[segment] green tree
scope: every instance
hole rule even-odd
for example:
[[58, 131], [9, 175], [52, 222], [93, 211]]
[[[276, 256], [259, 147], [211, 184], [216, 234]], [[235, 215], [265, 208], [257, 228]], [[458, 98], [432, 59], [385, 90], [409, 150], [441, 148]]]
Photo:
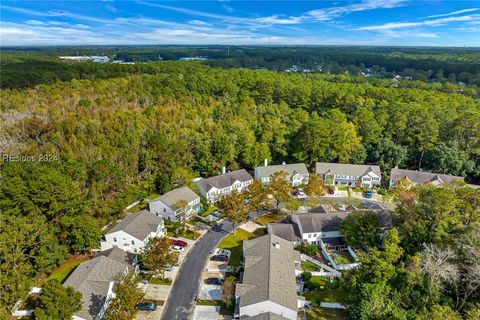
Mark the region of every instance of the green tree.
[[57, 280], [49, 280], [44, 284], [37, 307], [35, 308], [34, 313], [35, 317], [40, 320], [55, 320], [53, 319], [67, 320], [71, 319], [74, 313], [82, 309], [82, 294], [70, 286], [65, 287]]
[[349, 215], [347, 219], [341, 222], [340, 227], [340, 231], [347, 239], [348, 244], [357, 247], [369, 248], [379, 244], [382, 231], [379, 219], [376, 214], [368, 212], [364, 214], [356, 213], [354, 212]]
[[218, 203], [218, 206], [221, 211], [223, 216], [232, 221], [235, 229], [240, 222], [246, 221], [249, 211], [249, 206], [245, 202], [245, 198], [243, 193], [239, 193], [235, 190], [230, 193], [222, 197]]
[[270, 182], [267, 186], [267, 192], [272, 198], [275, 203], [277, 212], [279, 210], [279, 206], [281, 202], [286, 202], [291, 198], [290, 194], [291, 186], [289, 179], [289, 173], [282, 171], [277, 171], [270, 176]]
[[144, 250], [140, 256], [145, 267], [149, 270], [153, 271], [155, 275], [161, 275], [163, 276], [165, 268], [167, 264], [173, 265], [177, 260], [179, 256], [175, 253], [170, 251], [170, 248], [174, 241], [165, 237], [155, 237], [150, 239]]
[[127, 320], [134, 319], [137, 313], [136, 305], [142, 301], [144, 294], [142, 290], [138, 288], [138, 284], [133, 274], [129, 272], [123, 279], [119, 279], [116, 283], [113, 290], [116, 296], [111, 300], [107, 310], [104, 316], [104, 320]]
[[245, 199], [249, 201], [248, 207], [251, 212], [269, 208], [271, 204], [268, 198], [267, 190], [261, 184], [260, 180], [255, 179], [247, 188], [244, 192]]

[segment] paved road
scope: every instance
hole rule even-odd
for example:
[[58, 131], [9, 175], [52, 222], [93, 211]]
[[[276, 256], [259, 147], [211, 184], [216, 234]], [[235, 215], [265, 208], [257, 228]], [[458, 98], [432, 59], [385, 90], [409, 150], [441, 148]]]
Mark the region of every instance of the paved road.
[[232, 229], [232, 224], [229, 222], [223, 222], [218, 229], [210, 230], [201, 238], [197, 242], [191, 249], [185, 258], [181, 266], [166, 303], [162, 318], [165, 320], [185, 320], [189, 319], [193, 311], [194, 300], [198, 292], [202, 273], [205, 267], [211, 251], [216, 247], [220, 240], [228, 234]]

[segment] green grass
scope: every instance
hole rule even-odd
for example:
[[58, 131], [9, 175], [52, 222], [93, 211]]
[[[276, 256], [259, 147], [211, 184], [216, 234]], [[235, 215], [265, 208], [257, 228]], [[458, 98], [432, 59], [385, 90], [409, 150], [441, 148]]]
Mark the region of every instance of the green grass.
[[169, 278], [162, 279], [154, 277], [151, 277], [149, 281], [151, 284], [164, 285], [170, 286], [172, 282], [173, 281]]
[[242, 229], [238, 228], [234, 233], [232, 233], [224, 238], [222, 240], [217, 247], [220, 248], [227, 249], [231, 251], [231, 256], [228, 265], [231, 266], [239, 266], [241, 261], [242, 253], [242, 242], [249, 239], [252, 234]]
[[346, 319], [346, 313], [344, 310], [334, 309], [320, 308], [318, 308], [314, 310], [307, 310], [306, 313], [307, 317], [305, 318], [308, 320], [342, 320]]
[[256, 223], [264, 226], [268, 224], [268, 223], [272, 223], [278, 220], [283, 217], [283, 215], [274, 213], [271, 213], [257, 217], [254, 221]]
[[196, 303], [196, 305], [207, 306], [220, 306], [220, 311], [218, 312], [222, 315], [233, 315], [234, 309], [234, 301], [232, 304], [230, 308], [226, 305], [224, 301], [206, 300], [197, 300]]
[[304, 294], [305, 298], [310, 301], [325, 302], [330, 302], [341, 303], [341, 298], [343, 295], [343, 291], [339, 287], [337, 278], [332, 284], [326, 278], [319, 276], [313, 276], [309, 281], [317, 285], [316, 289], [310, 292]]
[[46, 280], [50, 280], [55, 279], [62, 283], [66, 280], [66, 279], [74, 270], [79, 264], [85, 261], [90, 259], [90, 257], [85, 255], [77, 255], [79, 256], [74, 256], [72, 257], [66, 261], [61, 265], [52, 271], [50, 275], [48, 276]]
[[308, 272], [314, 271], [318, 271], [319, 269], [319, 267], [315, 264], [309, 261], [305, 261], [301, 263], [301, 266], [304, 271], [310, 271]]
[[150, 194], [149, 196], [145, 197], [145, 199], [152, 200], [153, 200], [161, 196], [162, 195], [158, 194], [154, 193], [155, 194]]

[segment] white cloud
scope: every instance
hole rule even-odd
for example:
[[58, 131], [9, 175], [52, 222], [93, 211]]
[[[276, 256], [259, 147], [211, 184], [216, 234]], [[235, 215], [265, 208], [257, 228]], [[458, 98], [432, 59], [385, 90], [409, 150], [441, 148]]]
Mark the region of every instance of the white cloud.
[[405, 0], [365, 0], [360, 3], [353, 4], [349, 4], [344, 6], [340, 6], [321, 9], [313, 10], [306, 13], [316, 20], [321, 21], [328, 21], [333, 19], [338, 16], [351, 13], [379, 9], [388, 9], [397, 7], [405, 4]]
[[427, 18], [435, 18], [448, 16], [461, 14], [464, 13], [472, 12], [480, 10], [480, 8], [468, 8], [470, 9], [465, 9], [452, 12], [444, 14], [435, 15], [427, 16]]
[[234, 11], [235, 10], [231, 7], [226, 5], [224, 5], [222, 6], [224, 10], [230, 13], [233, 13]]
[[41, 21], [37, 20], [29, 20], [25, 21], [26, 24], [33, 25], [44, 25], [45, 23]]
[[212, 25], [204, 21], [198, 20], [194, 20], [196, 19], [192, 20], [189, 23], [193, 25], [203, 26], [207, 26]]
[[377, 25], [365, 26], [357, 28], [356, 30], [390, 30], [408, 28], [424, 26], [441, 26], [449, 23], [456, 22], [475, 22], [480, 20], [480, 15], [476, 14], [472, 15], [467, 15], [463, 16], [451, 17], [429, 20], [417, 22], [396, 22], [386, 23], [381, 25]]

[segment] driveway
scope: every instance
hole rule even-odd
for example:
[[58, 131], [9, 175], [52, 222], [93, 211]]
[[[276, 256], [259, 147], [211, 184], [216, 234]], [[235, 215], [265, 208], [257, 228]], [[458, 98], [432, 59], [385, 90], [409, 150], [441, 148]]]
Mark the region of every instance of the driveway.
[[193, 311], [194, 303], [195, 298], [199, 289], [201, 277], [211, 251], [213, 251], [223, 237], [225, 237], [232, 229], [232, 224], [227, 221], [221, 223], [219, 228], [215, 228], [210, 230], [202, 237], [197, 241], [185, 258], [179, 270], [176, 278], [173, 284], [163, 312], [162, 319], [169, 320], [173, 319], [184, 320], [189, 319]]

